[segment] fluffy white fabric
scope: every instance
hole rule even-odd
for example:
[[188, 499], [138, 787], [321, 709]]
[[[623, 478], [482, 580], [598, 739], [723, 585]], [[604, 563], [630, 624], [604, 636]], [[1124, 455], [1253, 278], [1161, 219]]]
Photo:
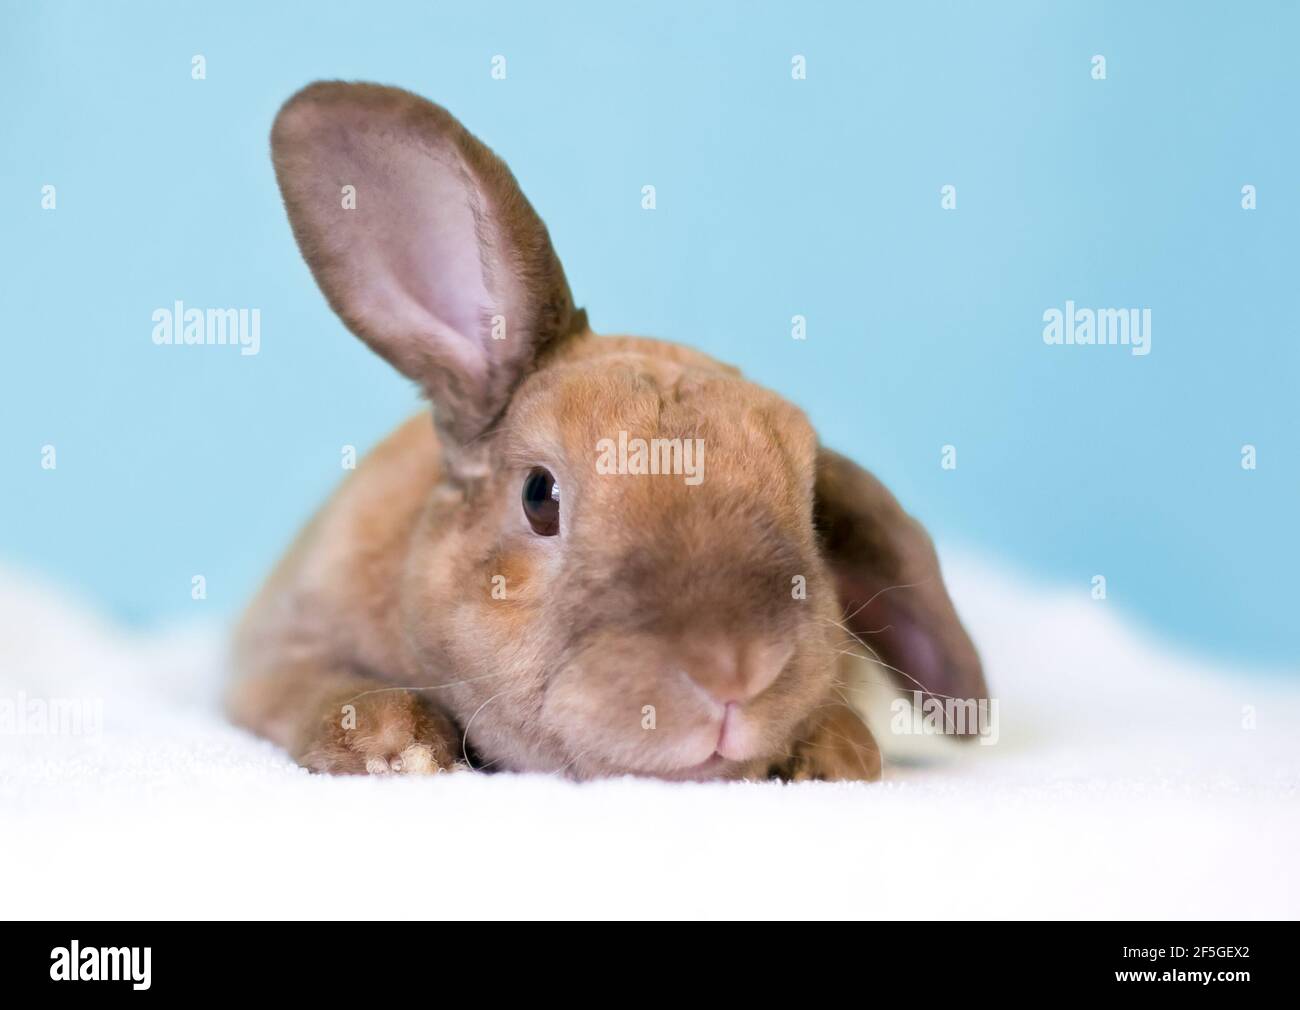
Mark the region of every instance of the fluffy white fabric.
[[114, 629], [70, 601], [12, 573], [0, 578], [0, 699], [16, 702], [102, 701], [101, 732], [52, 736], [30, 722], [0, 734], [0, 837], [5, 857], [4, 914], [14, 917], [477, 917], [504, 916], [1158, 917], [1296, 917], [1300, 912], [1296, 864], [1300, 846], [1300, 685], [1294, 676], [1217, 669], [1157, 645], [1125, 624], [1108, 602], [1043, 590], [971, 559], [952, 559], [947, 570], [955, 598], [981, 648], [999, 706], [998, 743], [953, 745], [903, 764], [885, 726], [886, 781], [881, 784], [671, 784], [626, 779], [579, 785], [546, 777], [456, 774], [424, 779], [324, 778], [303, 773], [274, 748], [224, 724], [216, 704], [221, 676], [221, 633], [208, 627], [140, 637]]

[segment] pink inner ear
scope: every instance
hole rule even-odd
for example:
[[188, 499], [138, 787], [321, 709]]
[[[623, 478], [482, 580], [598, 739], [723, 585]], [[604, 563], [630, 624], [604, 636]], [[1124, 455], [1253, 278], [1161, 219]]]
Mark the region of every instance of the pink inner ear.
[[405, 153], [395, 161], [397, 185], [392, 185], [393, 175], [384, 183], [385, 221], [391, 269], [422, 306], [477, 347], [487, 334], [483, 333], [484, 315], [491, 315], [489, 293], [483, 267], [473, 202], [482, 199], [466, 178], [451, 167], [430, 166], [426, 158], [417, 161]]
[[491, 235], [480, 235], [473, 202], [482, 200], [464, 170], [430, 154], [417, 140], [394, 134], [370, 135], [360, 144], [341, 130], [328, 152], [336, 162], [333, 178], [355, 179], [357, 209], [344, 212], [344, 252], [353, 275], [348, 284], [360, 316], [390, 344], [386, 351], [398, 362], [417, 362], [431, 355], [471, 378], [484, 376], [488, 363], [486, 322], [496, 312], [481, 256], [480, 240], [490, 241]]

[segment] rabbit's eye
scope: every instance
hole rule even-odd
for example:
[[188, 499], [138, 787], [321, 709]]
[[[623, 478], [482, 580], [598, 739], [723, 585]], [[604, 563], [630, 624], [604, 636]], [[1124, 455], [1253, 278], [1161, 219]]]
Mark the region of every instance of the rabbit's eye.
[[522, 501], [524, 512], [534, 532], [542, 536], [556, 536], [559, 530], [560, 488], [553, 475], [546, 468], [535, 467], [529, 473], [524, 482], [522, 493]]

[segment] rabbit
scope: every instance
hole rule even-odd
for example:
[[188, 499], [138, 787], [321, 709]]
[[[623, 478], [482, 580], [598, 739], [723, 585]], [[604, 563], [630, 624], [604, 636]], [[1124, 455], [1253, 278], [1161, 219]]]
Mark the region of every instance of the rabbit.
[[[581, 780], [626, 774], [672, 780], [753, 779], [873, 780], [880, 775], [880, 751], [836, 674], [843, 653], [865, 654], [908, 687], [942, 697], [985, 698], [981, 662], [948, 597], [930, 539], [874, 476], [820, 443], [803, 411], [700, 352], [654, 339], [595, 335], [573, 297], [545, 227], [504, 163], [442, 108], [408, 91], [374, 84], [327, 81], [307, 85], [280, 108], [270, 136], [275, 171], [296, 242], [329, 304], [351, 331], [423, 390], [433, 407], [403, 424], [363, 459], [302, 533], [249, 606], [234, 632], [231, 719], [285, 748], [298, 763], [318, 773], [410, 775], [467, 769], [554, 773]], [[629, 466], [601, 473], [598, 447], [622, 438], [699, 445], [700, 480]]]

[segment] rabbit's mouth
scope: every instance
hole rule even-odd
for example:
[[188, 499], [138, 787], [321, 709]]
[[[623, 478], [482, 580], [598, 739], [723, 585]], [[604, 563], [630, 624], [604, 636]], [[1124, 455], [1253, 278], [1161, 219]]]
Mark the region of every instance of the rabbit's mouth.
[[674, 781], [695, 781], [725, 777], [755, 758], [759, 747], [757, 728], [738, 703], [730, 702], [721, 707], [720, 718], [707, 729], [699, 734], [689, 747], [683, 745], [682, 750], [697, 754], [712, 741], [712, 751], [703, 759], [667, 770], [650, 772], [654, 777]]
[[732, 701], [725, 704], [713, 756], [726, 760], [746, 760], [755, 756], [756, 746], [756, 734], [752, 719], [744, 714], [742, 707], [739, 703]]

